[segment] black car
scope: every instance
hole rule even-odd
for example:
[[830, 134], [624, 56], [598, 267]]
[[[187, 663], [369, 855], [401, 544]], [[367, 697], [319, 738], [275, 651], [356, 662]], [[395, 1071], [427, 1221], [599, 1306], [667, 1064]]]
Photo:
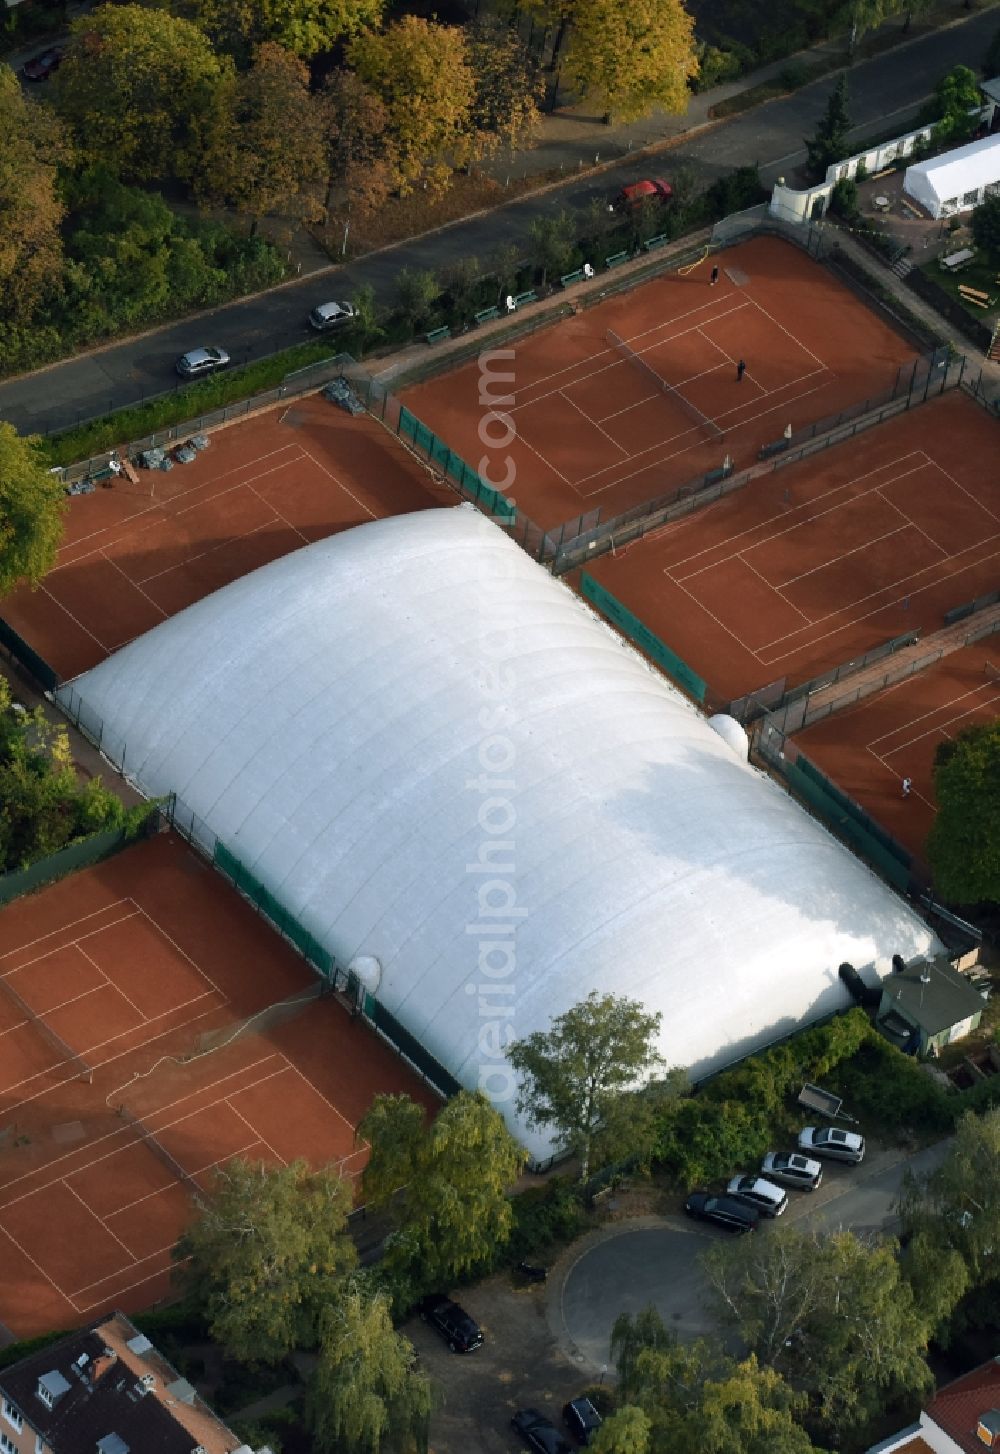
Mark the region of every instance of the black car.
[[419, 1308], [421, 1318], [435, 1327], [441, 1334], [453, 1352], [468, 1353], [483, 1346], [484, 1336], [479, 1326], [460, 1306], [442, 1294], [431, 1294], [421, 1301]]
[[688, 1216], [711, 1222], [729, 1232], [736, 1234], [741, 1234], [753, 1231], [760, 1217], [755, 1209], [732, 1197], [702, 1192], [694, 1192], [689, 1195], [685, 1203], [685, 1211]]
[[563, 1418], [572, 1433], [579, 1443], [583, 1445], [588, 1444], [593, 1434], [602, 1422], [602, 1417], [588, 1398], [582, 1396], [568, 1402], [563, 1409]]
[[572, 1454], [572, 1447], [548, 1417], [533, 1409], [525, 1409], [517, 1412], [512, 1419], [513, 1426], [523, 1438], [528, 1447], [538, 1454]]

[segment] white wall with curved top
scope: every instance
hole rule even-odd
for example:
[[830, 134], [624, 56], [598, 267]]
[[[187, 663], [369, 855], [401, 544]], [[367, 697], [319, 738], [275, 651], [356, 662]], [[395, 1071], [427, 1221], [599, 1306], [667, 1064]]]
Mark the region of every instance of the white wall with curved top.
[[382, 966], [378, 997], [462, 1083], [490, 1090], [534, 1156], [549, 1154], [550, 1137], [518, 1125], [503, 1043], [542, 1027], [593, 989], [634, 996], [662, 1014], [661, 1051], [667, 1061], [705, 1073], [847, 1001], [836, 971], [841, 960], [886, 971], [895, 951], [908, 960], [939, 946], [921, 919], [772, 781], [737, 757], [700, 714], [583, 603], [470, 506], [376, 521], [304, 548], [236, 581], [149, 632], [73, 683], [87, 708], [128, 744], [129, 772], [148, 795], [175, 791], [344, 965], [363, 954]]

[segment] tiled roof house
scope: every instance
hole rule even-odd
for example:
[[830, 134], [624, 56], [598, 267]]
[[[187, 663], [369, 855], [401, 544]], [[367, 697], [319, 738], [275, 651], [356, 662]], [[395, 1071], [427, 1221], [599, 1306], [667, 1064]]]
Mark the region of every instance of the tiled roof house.
[[253, 1454], [122, 1313], [116, 1313], [0, 1371], [0, 1454]]
[[920, 1416], [919, 1423], [870, 1449], [867, 1454], [982, 1454], [991, 1449], [1000, 1454], [1000, 1358], [995, 1358], [940, 1389]]

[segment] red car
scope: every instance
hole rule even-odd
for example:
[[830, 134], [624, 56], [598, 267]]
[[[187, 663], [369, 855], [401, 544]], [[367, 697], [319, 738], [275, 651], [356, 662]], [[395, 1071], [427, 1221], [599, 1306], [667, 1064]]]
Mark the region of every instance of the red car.
[[26, 62], [22, 68], [21, 75], [29, 81], [46, 81], [58, 67], [64, 55], [64, 48], [56, 46]]
[[629, 210], [638, 208], [648, 202], [668, 203], [672, 198], [672, 187], [667, 181], [658, 178], [642, 180], [625, 186], [617, 196], [615, 206], [620, 210]]

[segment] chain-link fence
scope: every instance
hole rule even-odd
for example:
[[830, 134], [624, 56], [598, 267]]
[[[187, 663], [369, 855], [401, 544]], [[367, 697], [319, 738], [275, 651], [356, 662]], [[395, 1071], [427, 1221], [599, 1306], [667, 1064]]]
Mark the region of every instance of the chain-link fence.
[[[350, 362], [349, 356], [342, 354], [290, 373], [278, 386], [166, 427], [141, 439], [129, 441], [124, 447], [131, 460], [149, 449], [166, 447], [193, 434], [206, 433], [223, 425], [279, 403], [312, 392], [343, 374], [345, 362]], [[60, 469], [60, 479], [67, 485], [106, 470], [111, 460], [118, 456], [120, 450], [116, 448]], [[151, 396], [160, 399], [167, 395]]]

